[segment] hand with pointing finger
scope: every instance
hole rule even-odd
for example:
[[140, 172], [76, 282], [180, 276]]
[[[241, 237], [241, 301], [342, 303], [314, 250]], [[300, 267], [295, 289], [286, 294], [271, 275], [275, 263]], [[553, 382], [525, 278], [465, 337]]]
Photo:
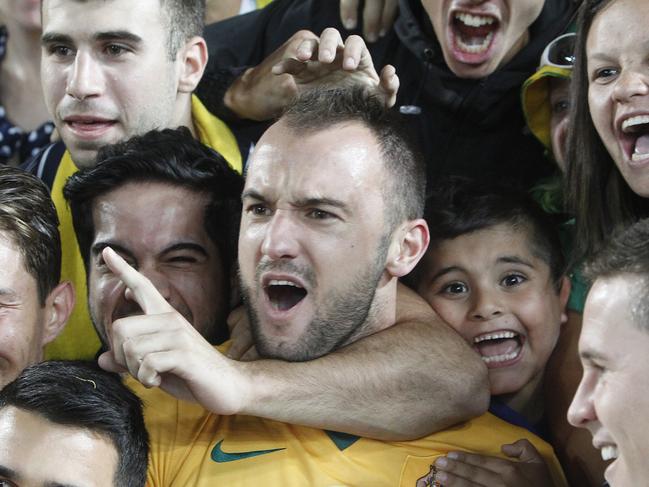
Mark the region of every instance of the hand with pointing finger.
[[344, 42], [337, 29], [329, 28], [323, 31], [320, 37], [308, 31], [299, 31], [260, 64], [247, 70], [233, 84], [225, 94], [225, 105], [240, 117], [259, 121], [271, 119], [284, 109], [297, 94], [320, 85], [335, 86], [363, 85], [382, 99], [387, 107], [395, 105], [399, 82], [394, 66], [386, 65], [378, 75], [366, 45], [360, 36], [350, 35]]
[[249, 389], [248, 379], [238, 363], [225, 357], [204, 339], [183, 316], [172, 308], [147, 278], [139, 273], [109, 247], [103, 249], [103, 257], [107, 265], [123, 282], [126, 287], [127, 298], [135, 300], [144, 312], [144, 315], [131, 316], [114, 321], [107, 331], [110, 349], [99, 357], [99, 363], [102, 368], [115, 372], [127, 372], [147, 387], [159, 387], [179, 399], [198, 402], [204, 407], [218, 414], [235, 414], [243, 409], [247, 399], [246, 394]]

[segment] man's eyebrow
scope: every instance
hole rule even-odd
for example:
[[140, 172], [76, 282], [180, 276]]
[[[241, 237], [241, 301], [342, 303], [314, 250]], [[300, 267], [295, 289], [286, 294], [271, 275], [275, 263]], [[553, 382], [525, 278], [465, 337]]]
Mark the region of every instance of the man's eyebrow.
[[69, 44], [73, 44], [73, 39], [68, 35], [60, 33], [52, 32], [47, 32], [42, 35], [41, 40], [41, 44], [49, 44], [56, 43]]
[[[93, 40], [98, 41], [123, 40], [134, 44], [138, 44], [142, 42], [142, 38], [139, 36], [128, 31], [116, 30], [118, 31], [112, 31], [100, 32], [93, 35]], [[62, 33], [52, 32], [47, 32], [42, 35], [41, 40], [41, 44], [50, 44], [54, 43], [69, 44], [74, 44], [74, 39], [70, 36]]]
[[10, 480], [21, 481], [21, 476], [15, 471], [5, 466], [1, 465], [0, 466], [0, 476], [4, 477]]
[[579, 356], [584, 360], [597, 362], [606, 360], [606, 356], [601, 353], [591, 349], [586, 349], [588, 350], [581, 351], [579, 352]]
[[244, 190], [241, 196], [242, 200], [242, 201], [248, 198], [257, 200], [262, 201], [266, 201], [264, 197], [257, 191], [253, 189]]
[[114, 241], [108, 241], [101, 241], [97, 242], [91, 246], [91, 253], [94, 257], [99, 254], [107, 247], [109, 247], [122, 256], [126, 256], [135, 261], [135, 257], [131, 251], [122, 245]]
[[292, 205], [301, 208], [309, 207], [314, 206], [329, 206], [337, 208], [346, 211], [348, 210], [348, 205], [342, 201], [336, 199], [324, 197], [314, 197], [308, 198], [300, 199], [292, 203]]
[[0, 297], [14, 297], [16, 296], [16, 292], [12, 289], [8, 288], [0, 288]]
[[168, 247], [164, 249], [160, 254], [163, 255], [177, 251], [188, 250], [198, 253], [204, 256], [204, 257], [208, 257], [208, 253], [203, 246], [192, 242], [179, 242]]
[[122, 31], [118, 30], [116, 31], [109, 31], [96, 33], [93, 37], [94, 40], [99, 41], [121, 40], [136, 44], [142, 43], [142, 38], [139, 36], [128, 31]]

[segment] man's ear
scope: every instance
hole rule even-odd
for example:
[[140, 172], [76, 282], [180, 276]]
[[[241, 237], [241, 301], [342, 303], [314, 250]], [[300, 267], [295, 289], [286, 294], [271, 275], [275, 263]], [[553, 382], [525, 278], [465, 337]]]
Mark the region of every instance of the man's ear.
[[202, 37], [196, 36], [188, 40], [184, 47], [177, 53], [179, 64], [180, 74], [178, 87], [178, 91], [185, 93], [192, 93], [198, 85], [202, 77], [207, 64], [208, 56], [208, 51], [205, 40]]
[[44, 346], [54, 340], [60, 334], [68, 320], [75, 303], [75, 292], [71, 283], [68, 281], [61, 283], [51, 291], [50, 295], [46, 298], [43, 331], [43, 338], [42, 345]]
[[429, 243], [430, 238], [429, 231], [426, 221], [422, 219], [405, 221], [394, 233], [388, 254], [386, 269], [393, 277], [402, 277], [410, 272], [424, 255]]
[[561, 312], [560, 323], [563, 324], [568, 321], [567, 312], [567, 303], [570, 295], [571, 287], [571, 281], [567, 276], [563, 276], [560, 281], [559, 298], [559, 303], [561, 308]]

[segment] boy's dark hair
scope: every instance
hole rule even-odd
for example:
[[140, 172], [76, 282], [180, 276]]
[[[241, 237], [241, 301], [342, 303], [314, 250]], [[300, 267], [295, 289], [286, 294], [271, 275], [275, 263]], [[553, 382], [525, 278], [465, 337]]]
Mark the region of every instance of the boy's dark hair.
[[237, 240], [241, 208], [242, 177], [231, 168], [222, 156], [194, 139], [187, 128], [182, 127], [178, 129], [167, 129], [160, 131], [152, 131], [124, 142], [102, 148], [98, 153], [96, 165], [79, 171], [69, 178], [62, 192], [70, 205], [75, 230], [81, 254], [88, 271], [91, 245], [96, 235], [92, 215], [93, 202], [99, 197], [128, 183], [137, 182], [156, 182], [167, 183], [210, 195], [210, 201], [205, 212], [204, 224], [207, 234], [219, 250], [227, 283], [236, 260]]
[[[548, 265], [551, 278], [558, 292], [560, 288], [561, 279], [565, 272], [565, 261], [557, 227], [551, 216], [543, 211], [540, 207], [527, 193], [514, 189], [458, 177], [447, 177], [439, 180], [431, 189], [431, 194], [427, 200], [425, 217], [430, 229], [430, 244], [431, 248], [438, 242], [501, 224], [506, 224], [513, 228], [527, 233], [532, 253]], [[421, 270], [413, 276], [415, 280], [420, 278]]]
[[576, 217], [576, 225], [574, 261], [578, 263], [602, 247], [607, 237], [618, 228], [625, 227], [641, 218], [649, 216], [649, 199], [641, 197], [634, 193], [622, 176], [600, 138], [596, 130], [590, 113], [588, 99], [588, 78], [586, 52], [587, 37], [595, 17], [613, 1], [611, 0], [584, 0], [580, 9], [577, 22], [578, 26], [575, 49], [576, 59], [571, 86], [572, 107], [569, 125], [571, 129], [568, 139], [568, 165], [565, 181], [565, 194], [567, 210]]
[[142, 404], [138, 397], [125, 386], [118, 375], [101, 370], [96, 364], [89, 362], [65, 361], [50, 361], [30, 366], [23, 370], [19, 376], [0, 391], [0, 409], [12, 406], [38, 415], [55, 424], [86, 429], [109, 439], [116, 449], [118, 460], [114, 481], [116, 487], [144, 487], [146, 480], [148, 449], [148, 436], [143, 419]]
[[0, 165], [0, 231], [7, 234], [22, 256], [24, 269], [36, 280], [40, 304], [43, 306], [49, 294], [59, 284], [61, 268], [61, 245], [58, 227], [59, 222], [56, 211], [47, 188], [39, 179], [19, 169]]
[[383, 102], [363, 87], [356, 86], [352, 88], [322, 88], [309, 91], [299, 97], [286, 110], [280, 118], [288, 127], [299, 133], [312, 133], [344, 123], [357, 122], [368, 128], [376, 139], [380, 147], [387, 180], [383, 187], [387, 223], [391, 230], [404, 221], [421, 218], [425, 201], [426, 177], [424, 162], [412, 139], [404, 130], [400, 119], [391, 111], [385, 108]]
[[584, 277], [591, 283], [600, 278], [608, 278], [628, 274], [635, 275], [641, 278], [644, 283], [634, 296], [635, 302], [631, 310], [634, 316], [637, 325], [643, 330], [649, 332], [649, 302], [646, 298], [649, 287], [649, 219], [644, 219], [617, 233], [607, 241], [585, 266], [584, 271]]

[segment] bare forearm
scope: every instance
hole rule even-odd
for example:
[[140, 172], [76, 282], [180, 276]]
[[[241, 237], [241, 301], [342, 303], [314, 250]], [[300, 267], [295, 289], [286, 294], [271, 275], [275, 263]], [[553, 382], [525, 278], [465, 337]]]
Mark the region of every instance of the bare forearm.
[[478, 415], [485, 411], [488, 403], [488, 391], [486, 370], [477, 355], [452, 331], [431, 313], [429, 322], [408, 321], [358, 341], [336, 352], [309, 362], [295, 363], [267, 360], [246, 363], [244, 366], [252, 384], [248, 405], [243, 413], [265, 417], [277, 420], [386, 440], [400, 440], [417, 438]]

